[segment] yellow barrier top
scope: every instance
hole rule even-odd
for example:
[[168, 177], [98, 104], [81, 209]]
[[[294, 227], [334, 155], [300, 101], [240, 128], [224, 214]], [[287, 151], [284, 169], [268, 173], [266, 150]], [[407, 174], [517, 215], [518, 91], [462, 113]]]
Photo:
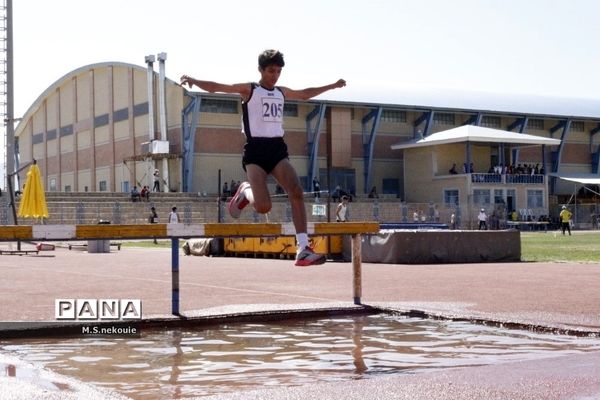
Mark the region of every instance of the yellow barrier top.
[[[209, 223], [205, 224], [147, 224], [125, 225], [44, 225], [22, 226], [0, 226], [0, 241], [7, 241], [24, 240], [33, 241], [107, 239], [178, 238], [221, 237], [233, 237], [292, 236], [296, 233], [293, 224], [263, 223]], [[379, 232], [380, 227], [378, 222], [363, 222], [327, 223], [308, 222], [308, 235], [317, 235], [373, 234]]]

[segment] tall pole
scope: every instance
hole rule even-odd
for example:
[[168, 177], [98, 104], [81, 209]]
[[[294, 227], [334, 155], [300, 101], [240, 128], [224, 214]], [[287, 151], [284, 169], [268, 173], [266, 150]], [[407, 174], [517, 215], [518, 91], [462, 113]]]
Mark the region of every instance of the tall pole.
[[[149, 137], [148, 137], [150, 144], [154, 139], [154, 88], [154, 75], [153, 64], [155, 60], [155, 55], [149, 55], [145, 57], [145, 61], [147, 64], [147, 80], [148, 102], [148, 131]], [[146, 158], [146, 176], [148, 183], [148, 187], [151, 191], [153, 187], [153, 174], [154, 164], [151, 158]]]
[[[5, 166], [6, 174], [6, 179], [15, 179], [10, 174], [15, 170], [14, 133], [14, 100], [13, 77], [13, 40], [12, 17], [12, 0], [6, 0], [6, 112], [5, 117], [6, 139], [6, 162]], [[12, 223], [17, 222], [13, 220]]]
[[[167, 53], [162, 52], [156, 55], [159, 63], [159, 108], [159, 113], [160, 141], [167, 141], [167, 127], [166, 104], [166, 92], [165, 83], [166, 79], [165, 62], [167, 58]], [[168, 159], [164, 157], [161, 161], [162, 168], [163, 188], [163, 192], [169, 192], [170, 186], [169, 182]]]

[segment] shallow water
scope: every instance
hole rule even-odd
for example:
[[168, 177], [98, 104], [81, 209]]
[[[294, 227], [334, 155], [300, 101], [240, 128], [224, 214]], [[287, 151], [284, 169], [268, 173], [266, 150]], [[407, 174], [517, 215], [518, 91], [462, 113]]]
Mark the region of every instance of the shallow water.
[[280, 321], [271, 323], [240, 323], [198, 328], [188, 328], [173, 330], [146, 330], [137, 338], [115, 337], [99, 337], [36, 339], [0, 341], [0, 350], [46, 367], [54, 371], [86, 382], [113, 389], [135, 399], [182, 398], [262, 388], [266, 386], [294, 386], [323, 381], [362, 379], [384, 374], [417, 373], [429, 369], [491, 364], [508, 361], [540, 358], [600, 349], [600, 339], [535, 333], [527, 331], [503, 329], [461, 322], [437, 321], [378, 314], [377, 315]]

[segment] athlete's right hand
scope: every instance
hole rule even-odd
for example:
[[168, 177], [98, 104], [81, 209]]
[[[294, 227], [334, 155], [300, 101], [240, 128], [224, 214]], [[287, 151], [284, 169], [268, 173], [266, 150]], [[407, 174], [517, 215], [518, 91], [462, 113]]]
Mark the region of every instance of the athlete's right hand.
[[185, 75], [183, 75], [180, 79], [180, 85], [182, 85], [182, 86], [187, 84], [190, 89], [192, 88], [194, 79], [192, 77]]

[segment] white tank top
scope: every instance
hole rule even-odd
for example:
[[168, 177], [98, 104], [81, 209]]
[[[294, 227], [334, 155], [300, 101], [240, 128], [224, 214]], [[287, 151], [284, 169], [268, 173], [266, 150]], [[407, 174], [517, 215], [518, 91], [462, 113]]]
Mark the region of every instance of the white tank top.
[[255, 137], [271, 138], [276, 137], [283, 137], [284, 133], [283, 126], [283, 120], [284, 96], [281, 90], [277, 86], [273, 90], [269, 90], [255, 83], [252, 83], [252, 89], [249, 100], [242, 103], [243, 114], [242, 127], [242, 131], [248, 139]]

